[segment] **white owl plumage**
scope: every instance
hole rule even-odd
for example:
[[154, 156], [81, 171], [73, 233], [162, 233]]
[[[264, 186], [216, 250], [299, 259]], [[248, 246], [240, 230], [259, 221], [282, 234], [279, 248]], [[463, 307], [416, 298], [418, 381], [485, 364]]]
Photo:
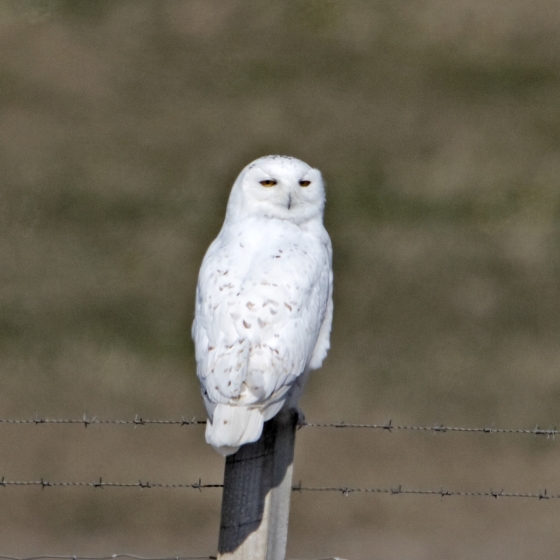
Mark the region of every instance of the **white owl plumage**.
[[256, 441], [261, 435], [264, 422], [272, 418], [284, 407], [296, 408], [310, 370], [320, 367], [328, 351], [333, 309], [332, 298], [332, 251], [330, 239], [323, 225], [325, 194], [321, 173], [298, 159], [282, 156], [267, 156], [258, 159], [243, 169], [232, 188], [222, 229], [206, 253], [200, 270], [197, 289], [195, 318], [192, 330], [196, 351], [197, 371], [208, 416], [205, 440], [224, 456], [236, 452], [241, 445]]

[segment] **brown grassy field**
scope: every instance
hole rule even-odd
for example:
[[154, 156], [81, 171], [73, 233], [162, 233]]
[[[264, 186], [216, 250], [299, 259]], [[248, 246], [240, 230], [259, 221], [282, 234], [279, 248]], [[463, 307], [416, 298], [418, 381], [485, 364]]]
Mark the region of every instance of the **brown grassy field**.
[[[534, 428], [560, 422], [560, 4], [555, 0], [380, 1], [376, 0], [118, 0], [1, 0], [0, 5], [0, 418], [56, 417], [145, 418], [203, 417], [190, 335], [196, 277], [202, 255], [221, 226], [230, 185], [244, 164], [270, 152], [296, 156], [321, 169], [328, 184], [326, 224], [334, 244], [335, 310], [331, 352], [323, 368], [313, 375], [302, 404], [308, 420]], [[448, 497], [297, 493], [293, 495], [288, 557], [399, 560], [551, 560], [560, 557], [560, 501]], [[533, 436], [414, 433], [302, 428], [298, 433], [294, 479], [308, 485], [391, 487], [560, 492], [560, 443]], [[0, 487], [0, 554], [214, 554], [219, 523], [220, 491], [26, 488]], [[220, 482], [224, 461], [205, 444], [202, 427], [0, 425], [0, 475], [12, 480], [79, 480]]]

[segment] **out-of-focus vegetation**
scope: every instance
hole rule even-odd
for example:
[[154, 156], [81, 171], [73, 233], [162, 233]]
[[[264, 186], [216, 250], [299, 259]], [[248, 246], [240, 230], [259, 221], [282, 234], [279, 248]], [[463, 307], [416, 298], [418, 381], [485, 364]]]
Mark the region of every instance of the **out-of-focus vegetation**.
[[[557, 424], [560, 389], [560, 4], [555, 0], [378, 1], [374, 0], [167, 0], [5, 0], [0, 3], [0, 258], [0, 417], [73, 415], [176, 417], [202, 415], [190, 335], [197, 270], [206, 247], [219, 230], [231, 184], [241, 168], [252, 159], [272, 152], [296, 156], [321, 169], [328, 185], [327, 223], [335, 250], [335, 317], [330, 358], [312, 379], [302, 404], [309, 420], [382, 421], [531, 427]], [[409, 497], [296, 495], [293, 501], [289, 556], [407, 559], [557, 558], [560, 543], [558, 504]], [[2, 553], [81, 553], [208, 554], [216, 549], [220, 499], [218, 492], [4, 489], [0, 514]], [[299, 431], [295, 478], [311, 484], [436, 487], [558, 491], [558, 443], [496, 436], [397, 434], [307, 430]], [[222, 460], [204, 445], [202, 430], [181, 428], [17, 427], [0, 425], [1, 477], [20, 478], [193, 481], [222, 479]]]

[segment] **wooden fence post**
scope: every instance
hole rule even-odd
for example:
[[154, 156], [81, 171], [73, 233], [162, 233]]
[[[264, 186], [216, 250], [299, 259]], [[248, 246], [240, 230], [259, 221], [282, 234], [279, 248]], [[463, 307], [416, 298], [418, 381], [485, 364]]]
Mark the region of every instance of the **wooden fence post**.
[[292, 488], [292, 480], [295, 434], [297, 415], [296, 411], [282, 411], [276, 417], [265, 423], [261, 437], [257, 442], [242, 446], [237, 453], [227, 457], [225, 468], [218, 553], [218, 560], [285, 560], [290, 500]]

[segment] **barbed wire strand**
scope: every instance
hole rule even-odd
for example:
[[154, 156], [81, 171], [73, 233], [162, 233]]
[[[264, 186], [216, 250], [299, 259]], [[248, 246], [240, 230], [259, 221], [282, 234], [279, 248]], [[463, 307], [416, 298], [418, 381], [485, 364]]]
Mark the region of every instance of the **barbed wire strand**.
[[[146, 557], [125, 553], [121, 553], [108, 556], [88, 556], [70, 555], [66, 556], [62, 555], [40, 555], [28, 557], [20, 557], [0, 555], [0, 560], [114, 560], [120, 558], [127, 558], [135, 560], [216, 560], [217, 556], [183, 556], [161, 557]], [[335, 557], [318, 559], [320, 560], [343, 560]]]
[[144, 419], [137, 415], [132, 419], [98, 419], [96, 416], [88, 417], [84, 414], [82, 418], [68, 418], [64, 419], [58, 418], [44, 418], [37, 415], [33, 418], [21, 419], [4, 419], [0, 418], [0, 424], [30, 424], [34, 425], [51, 424], [59, 425], [68, 424], [80, 424], [87, 428], [90, 425], [132, 425], [136, 426], [147, 425], [177, 425], [182, 426], [205, 425], [206, 420], [197, 420], [194, 416], [191, 420], [183, 417], [179, 420], [175, 419], [162, 419], [158, 420], [148, 419]]
[[537, 425], [531, 429], [507, 428], [481, 427], [462, 427], [446, 426], [442, 424], [431, 426], [399, 425], [393, 424], [391, 420], [384, 424], [374, 424], [352, 423], [341, 422], [335, 423], [305, 423], [303, 427], [326, 428], [344, 428], [375, 429], [390, 432], [394, 430], [423, 431], [438, 433], [462, 433], [511, 434], [539, 435], [554, 439], [556, 435], [560, 434], [560, 431], [555, 428], [541, 428]]
[[203, 484], [201, 480], [192, 484], [188, 483], [170, 483], [152, 482], [139, 480], [134, 482], [104, 482], [101, 476], [98, 480], [90, 481], [49, 481], [42, 478], [38, 480], [19, 481], [15, 480], [7, 480], [3, 476], [0, 480], [0, 487], [4, 487], [13, 486], [17, 487], [32, 486], [40, 486], [44, 489], [50, 487], [73, 487], [112, 488], [133, 488], [148, 489], [152, 488], [173, 489], [189, 488], [198, 490], [214, 488], [223, 488], [223, 484], [219, 483], [215, 484]]
[[[409, 431], [443, 433], [473, 433], [496, 434], [514, 434], [544, 436], [553, 439], [560, 434], [560, 430], [554, 427], [548, 428], [542, 428], [537, 425], [532, 429], [515, 428], [469, 427], [446, 426], [442, 424], [427, 426], [405, 425], [393, 424], [391, 420], [383, 424], [336, 422], [319, 423], [311, 422], [304, 423], [301, 427], [320, 428], [371, 429], [389, 432], [396, 431]], [[100, 419], [95, 416], [89, 418], [85, 415], [81, 418], [44, 418], [37, 415], [33, 418], [16, 419], [0, 418], [0, 424], [27, 425], [56, 425], [75, 424], [82, 425], [86, 428], [91, 425], [131, 425], [135, 426], [154, 425], [166, 425], [189, 426], [206, 425], [206, 420], [199, 420], [194, 417], [190, 419], [183, 417], [179, 419], [146, 419], [136, 415], [134, 419]]]
[[119, 553], [106, 556], [85, 556], [71, 555], [67, 556], [61, 555], [40, 555], [28, 557], [20, 557], [0, 555], [0, 560], [114, 560], [120, 558], [127, 558], [135, 560], [216, 560], [216, 556], [183, 556], [161, 557], [146, 557], [125, 553]]
[[[560, 494], [550, 494], [546, 489], [536, 492], [507, 492], [503, 489], [498, 491], [491, 489], [487, 491], [474, 491], [439, 489], [415, 489], [405, 488], [401, 485], [387, 488], [336, 486], [321, 486], [315, 487], [302, 485], [301, 480], [297, 486], [292, 486], [292, 491], [300, 493], [307, 492], [332, 492], [339, 493], [345, 496], [356, 493], [402, 495], [433, 495], [443, 497], [459, 496], [467, 497], [519, 498], [545, 500], [552, 499], [560, 499]], [[50, 481], [43, 479], [27, 481], [7, 480], [3, 476], [0, 480], [0, 486], [5, 487], [12, 486], [16, 487], [39, 486], [43, 489], [51, 487], [81, 487], [102, 488], [177, 489], [196, 489], [200, 491], [207, 489], [223, 488], [224, 484], [218, 483], [205, 484], [200, 480], [194, 483], [167, 483], [143, 481], [127, 482], [104, 482], [101, 477], [97, 480], [91, 481]]]

